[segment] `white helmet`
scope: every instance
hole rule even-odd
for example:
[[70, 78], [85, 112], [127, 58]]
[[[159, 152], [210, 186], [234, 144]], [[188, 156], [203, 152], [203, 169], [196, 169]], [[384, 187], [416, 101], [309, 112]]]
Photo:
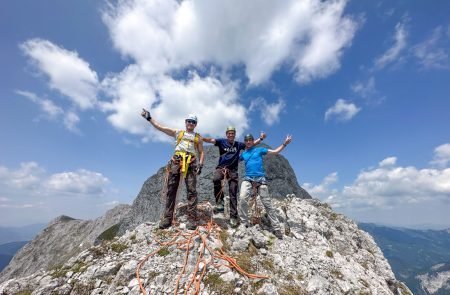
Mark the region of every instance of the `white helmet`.
[[192, 120], [196, 122], [198, 122], [197, 118], [198, 117], [193, 114], [189, 114], [185, 120]]

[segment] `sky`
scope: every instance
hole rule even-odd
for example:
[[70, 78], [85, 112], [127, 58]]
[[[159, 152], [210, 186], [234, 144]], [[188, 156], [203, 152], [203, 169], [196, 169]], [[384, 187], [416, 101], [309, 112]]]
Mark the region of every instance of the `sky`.
[[293, 167], [299, 182], [312, 196], [328, 203], [337, 211], [357, 221], [400, 226], [450, 227], [450, 62], [450, 2], [445, 0], [423, 1], [290, 0], [282, 1], [136, 0], [104, 1], [8, 0], [0, 2], [0, 206], [0, 226], [18, 226], [49, 221], [62, 214], [83, 219], [94, 219], [120, 203], [132, 203], [145, 180], [166, 164], [173, 150], [173, 139], [151, 127], [140, 115], [142, 108], [148, 109], [157, 121], [168, 127], [183, 129], [186, 115], [193, 112], [198, 118], [197, 132], [205, 136], [224, 137], [226, 125], [234, 125], [241, 141], [244, 133], [267, 132], [266, 143], [274, 147], [280, 145], [287, 134], [292, 134], [294, 140], [283, 153]]

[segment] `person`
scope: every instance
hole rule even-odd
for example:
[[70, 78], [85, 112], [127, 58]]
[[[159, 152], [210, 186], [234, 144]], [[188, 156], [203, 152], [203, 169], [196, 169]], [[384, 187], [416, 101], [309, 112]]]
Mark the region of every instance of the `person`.
[[[224, 211], [224, 194], [222, 184], [224, 178], [228, 179], [230, 203], [230, 225], [235, 228], [239, 223], [237, 204], [238, 178], [238, 167], [240, 152], [245, 149], [245, 144], [242, 142], [235, 141], [236, 131], [235, 127], [229, 125], [226, 130], [226, 139], [222, 138], [203, 138], [203, 141], [209, 143], [213, 144], [219, 148], [219, 155], [220, 153], [219, 161], [213, 176], [214, 189], [214, 193], [216, 205], [214, 211], [217, 213]], [[261, 132], [260, 138], [254, 142], [255, 145], [260, 143], [266, 136], [265, 132]]]
[[[185, 130], [178, 130], [162, 126], [151, 116], [149, 111], [143, 109], [141, 115], [152, 125], [158, 130], [174, 138], [175, 140], [175, 147], [174, 154], [168, 164], [168, 174], [166, 200], [164, 212], [159, 224], [160, 229], [169, 228], [172, 224], [177, 192], [182, 173], [184, 175], [187, 192], [188, 207], [187, 211], [188, 219], [187, 228], [191, 230], [195, 229], [197, 225], [197, 203], [196, 178], [201, 172], [204, 160], [203, 144], [201, 136], [194, 131], [198, 121], [196, 115], [189, 114], [185, 120]], [[197, 164], [197, 156], [199, 156], [199, 161]]]
[[274, 207], [273, 208], [267, 185], [267, 181], [265, 177], [265, 172], [263, 166], [263, 156], [267, 154], [278, 154], [291, 142], [292, 138], [289, 134], [281, 145], [274, 150], [263, 147], [255, 147], [253, 135], [249, 134], [244, 137], [246, 149], [240, 156], [240, 160], [245, 163], [245, 175], [241, 184], [241, 187], [239, 199], [239, 215], [241, 219], [241, 222], [247, 226], [249, 225], [248, 216], [248, 205], [251, 193], [254, 189], [258, 191], [259, 190], [260, 199], [265, 208], [268, 217], [272, 226], [274, 235], [279, 239], [283, 238], [280, 225], [276, 216]]

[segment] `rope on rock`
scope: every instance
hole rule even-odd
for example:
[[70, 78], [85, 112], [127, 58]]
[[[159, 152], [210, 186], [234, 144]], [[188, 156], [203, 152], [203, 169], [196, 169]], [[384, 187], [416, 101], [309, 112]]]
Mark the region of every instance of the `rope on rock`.
[[[175, 228], [175, 232], [169, 232], [170, 241], [164, 242], [160, 241], [156, 238], [153, 239], [159, 244], [159, 248], [148, 255], [137, 264], [136, 275], [141, 292], [145, 295], [147, 294], [140, 277], [140, 271], [145, 262], [165, 247], [176, 245], [177, 249], [185, 250], [184, 261], [183, 266], [179, 273], [176, 281], [174, 294], [178, 294], [179, 284], [181, 279], [185, 273], [186, 268], [191, 249], [194, 247], [193, 242], [198, 236], [201, 241], [199, 248], [199, 253], [192, 273], [190, 274], [191, 278], [185, 287], [184, 294], [187, 295], [191, 288], [194, 287], [194, 294], [199, 294], [201, 286], [201, 282], [207, 271], [208, 266], [212, 266], [216, 268], [224, 266], [234, 269], [242, 275], [252, 279], [265, 279], [270, 278], [267, 276], [248, 273], [240, 267], [235, 259], [225, 253], [223, 247], [219, 249], [213, 249], [207, 239], [210, 235], [214, 235], [216, 239], [219, 239], [219, 235], [222, 229], [211, 219], [205, 226], [200, 226], [194, 231], [190, 233], [183, 231], [179, 228]], [[206, 250], [210, 253], [212, 259], [208, 260], [203, 257]], [[214, 259], [228, 262], [228, 264], [214, 263]], [[202, 267], [199, 266], [203, 263]]]

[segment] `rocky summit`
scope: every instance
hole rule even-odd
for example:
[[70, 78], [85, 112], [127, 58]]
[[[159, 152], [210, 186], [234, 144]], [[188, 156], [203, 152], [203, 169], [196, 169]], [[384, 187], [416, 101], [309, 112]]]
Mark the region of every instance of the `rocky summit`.
[[199, 227], [195, 231], [186, 230], [185, 204], [180, 204], [177, 209], [176, 223], [171, 229], [159, 230], [156, 223], [151, 222], [143, 223], [119, 236], [113, 237], [83, 251], [66, 262], [49, 270], [41, 270], [25, 277], [11, 279], [0, 284], [0, 294], [71, 294], [76, 295], [93, 294], [271, 294], [412, 294], [404, 284], [396, 280], [388, 263], [370, 235], [359, 229], [355, 223], [344, 216], [333, 212], [329, 206], [314, 199], [300, 199], [289, 195], [283, 200], [274, 200], [278, 218], [283, 223], [284, 239], [277, 239], [271, 232], [263, 211], [255, 210], [259, 214], [254, 225], [247, 227], [240, 225], [236, 228], [228, 227], [226, 214], [213, 215], [211, 203], [204, 201], [199, 206], [201, 219]]
[[62, 216], [56, 219], [32, 241], [19, 251], [10, 264], [0, 275], [0, 294], [67, 294], [78, 295], [91, 294], [341, 294], [412, 294], [403, 283], [397, 281], [388, 263], [370, 235], [359, 229], [355, 223], [343, 216], [332, 211], [328, 205], [314, 199], [299, 186], [292, 168], [283, 156], [265, 156], [265, 169], [270, 183], [269, 188], [283, 231], [283, 240], [274, 236], [269, 222], [259, 201], [252, 208], [252, 226], [239, 225], [235, 228], [229, 227], [229, 207], [222, 213], [213, 215], [213, 192], [212, 176], [218, 160], [217, 148], [210, 146], [205, 149], [207, 159], [201, 176], [198, 181], [199, 205], [199, 227], [194, 231], [186, 229], [186, 211], [184, 185], [180, 188], [174, 226], [165, 230], [159, 230], [157, 222], [163, 208], [164, 167], [147, 180], [131, 206], [121, 205], [109, 211], [103, 216], [91, 221], [78, 220], [67, 216]]

